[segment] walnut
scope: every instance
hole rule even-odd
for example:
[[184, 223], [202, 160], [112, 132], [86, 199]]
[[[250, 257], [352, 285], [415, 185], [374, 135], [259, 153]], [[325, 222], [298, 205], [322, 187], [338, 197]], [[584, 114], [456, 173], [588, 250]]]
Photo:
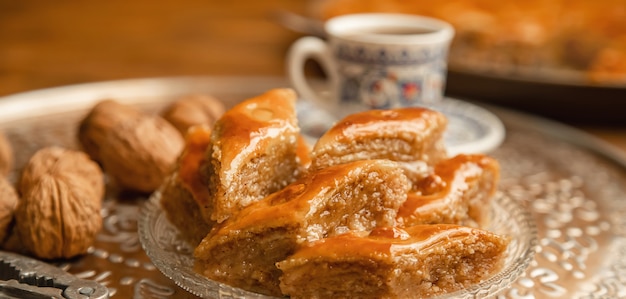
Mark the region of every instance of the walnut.
[[40, 150], [34, 154], [24, 168], [18, 187], [21, 197], [15, 215], [15, 223], [19, 237], [27, 252], [44, 259], [69, 258], [86, 253], [88, 248], [94, 243], [97, 234], [102, 226], [102, 217], [100, 212], [104, 193], [103, 175], [98, 165], [82, 152], [64, 149], [59, 147], [49, 147]]
[[177, 130], [184, 136], [189, 128], [195, 125], [207, 125], [212, 126], [215, 121], [225, 112], [224, 104], [219, 100], [213, 97], [206, 95], [188, 95], [178, 99], [163, 110], [161, 114], [166, 120], [176, 127]]
[[169, 174], [174, 166], [178, 156], [184, 147], [184, 140], [172, 125], [159, 116], [154, 116], [142, 113], [132, 107], [110, 100], [106, 100], [97, 104], [82, 122], [79, 129], [79, 139], [85, 150], [93, 159], [101, 163], [105, 171], [121, 188], [141, 192], [151, 192], [158, 188]]
[[12, 167], [13, 161], [13, 152], [9, 141], [4, 134], [0, 131], [0, 177], [8, 174]]
[[0, 244], [3, 243], [6, 238], [9, 234], [14, 217], [14, 215], [18, 202], [18, 196], [16, 192], [13, 187], [6, 178], [0, 176]]

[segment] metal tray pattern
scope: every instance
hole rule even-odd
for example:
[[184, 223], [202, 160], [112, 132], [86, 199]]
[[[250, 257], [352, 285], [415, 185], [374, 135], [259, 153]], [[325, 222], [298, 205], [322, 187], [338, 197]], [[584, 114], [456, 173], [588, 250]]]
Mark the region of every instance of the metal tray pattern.
[[[527, 271], [508, 288], [499, 294], [498, 298], [618, 298], [626, 296], [626, 159], [622, 153], [588, 135], [560, 124], [501, 109], [492, 109], [502, 120], [507, 130], [506, 138], [503, 144], [491, 154], [501, 161], [502, 169], [500, 196], [510, 197], [529, 209], [537, 227], [539, 240], [534, 259]], [[271, 88], [289, 86], [282, 78], [250, 77], [196, 77], [185, 78], [142, 79], [96, 83], [50, 89], [14, 95], [0, 99], [0, 129], [8, 135], [16, 154], [15, 169], [8, 177], [15, 182], [19, 174], [20, 168], [37, 149], [49, 145], [59, 145], [71, 148], [78, 148], [75, 136], [78, 122], [94, 103], [104, 98], [114, 98], [152, 112], [158, 111], [168, 102], [181, 95], [192, 93], [210, 93], [231, 104]], [[147, 201], [147, 195], [120, 194], [114, 190], [108, 190], [103, 210], [105, 225], [96, 242], [87, 255], [76, 259], [59, 262], [58, 266], [83, 278], [95, 280], [105, 285], [111, 290], [112, 298], [195, 298], [160, 273], [143, 251], [137, 233], [140, 211]]]

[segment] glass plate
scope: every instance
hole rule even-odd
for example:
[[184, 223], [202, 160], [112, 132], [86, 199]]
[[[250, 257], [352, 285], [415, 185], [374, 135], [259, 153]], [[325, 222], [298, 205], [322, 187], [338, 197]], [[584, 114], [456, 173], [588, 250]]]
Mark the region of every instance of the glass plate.
[[[193, 247], [187, 244], [180, 235], [178, 229], [170, 223], [160, 205], [161, 194], [158, 190], [151, 197], [144, 207], [139, 223], [139, 236], [144, 249], [158, 269], [182, 288], [202, 298], [275, 298], [250, 292], [211, 280], [195, 272], [194, 268]], [[517, 279], [526, 269], [532, 261], [537, 241], [537, 231], [528, 211], [511, 198], [499, 194], [494, 200], [492, 204], [490, 225], [487, 229], [498, 234], [510, 236], [512, 240], [506, 252], [506, 256], [502, 270], [498, 273], [482, 282], [464, 290], [448, 294], [439, 298], [465, 298], [488, 297], [507, 287]]]

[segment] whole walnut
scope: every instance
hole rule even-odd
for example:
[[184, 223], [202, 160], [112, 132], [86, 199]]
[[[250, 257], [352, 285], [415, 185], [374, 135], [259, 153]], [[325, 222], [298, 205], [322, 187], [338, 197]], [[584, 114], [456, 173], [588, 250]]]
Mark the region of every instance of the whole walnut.
[[105, 100], [96, 105], [81, 123], [79, 130], [79, 140], [89, 155], [95, 160], [101, 163], [105, 171], [118, 185], [124, 189], [142, 192], [151, 192], [157, 189], [171, 172], [180, 153], [184, 146], [184, 141], [181, 135], [173, 126], [161, 117], [142, 113], [130, 106], [122, 104], [112, 100]]
[[0, 134], [0, 177], [8, 174], [12, 167], [13, 161], [13, 153], [12, 148], [8, 139], [1, 131]]
[[90, 157], [96, 161], [101, 162], [100, 151], [104, 140], [106, 140], [108, 135], [118, 124], [122, 123], [127, 119], [135, 119], [143, 117], [142, 113], [136, 109], [130, 106], [121, 104], [112, 100], [104, 100], [95, 105], [89, 114], [80, 124], [78, 137], [83, 149]]
[[18, 202], [18, 196], [16, 192], [13, 187], [6, 178], [0, 176], [0, 244], [4, 243], [4, 241], [9, 234], [11, 229], [11, 225], [13, 221], [15, 212]]
[[19, 237], [27, 252], [44, 259], [69, 258], [86, 253], [88, 249], [94, 242], [97, 234], [102, 226], [102, 216], [100, 212], [104, 193], [103, 175], [99, 166], [88, 157], [85, 153], [56, 147], [48, 147], [40, 150], [34, 154], [24, 168], [18, 187], [21, 197], [15, 215], [15, 223]]
[[161, 116], [169, 122], [184, 136], [190, 127], [197, 125], [207, 125], [212, 126], [215, 121], [225, 112], [225, 106], [221, 101], [211, 96], [207, 95], [193, 94], [195, 95], [189, 95], [179, 98], [163, 110]]

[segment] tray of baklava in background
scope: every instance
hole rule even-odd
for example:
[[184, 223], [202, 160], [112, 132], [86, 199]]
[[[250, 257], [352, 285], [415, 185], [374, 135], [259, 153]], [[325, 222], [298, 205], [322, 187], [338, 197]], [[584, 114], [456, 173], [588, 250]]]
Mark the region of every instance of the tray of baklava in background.
[[323, 20], [343, 14], [367, 12], [390, 12], [416, 14], [436, 17], [451, 23], [456, 31], [449, 55], [449, 74], [447, 88], [447, 95], [512, 107], [564, 121], [609, 124], [613, 123], [624, 124], [626, 120], [621, 111], [626, 108], [626, 43], [625, 2], [616, 0], [586, 1], [497, 1], [485, 0], [408, 1], [352, 0], [330, 1], [311, 1], [310, 17], [315, 20]]

